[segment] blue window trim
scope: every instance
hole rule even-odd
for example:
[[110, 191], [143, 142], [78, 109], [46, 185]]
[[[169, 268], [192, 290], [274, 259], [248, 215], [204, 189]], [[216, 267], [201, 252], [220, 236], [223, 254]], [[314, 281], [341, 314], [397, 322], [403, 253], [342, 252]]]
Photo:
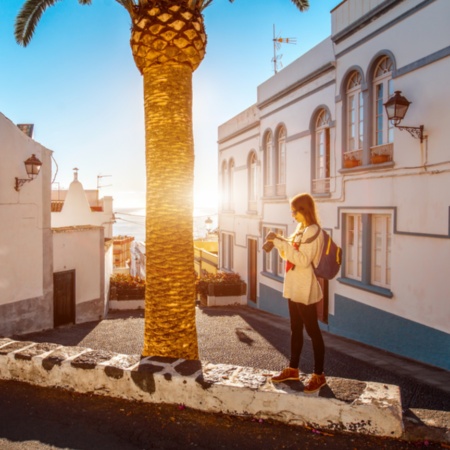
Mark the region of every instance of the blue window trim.
[[342, 277], [337, 278], [337, 280], [340, 283], [369, 292], [382, 296], [389, 298], [393, 298], [393, 292], [389, 289], [365, 283], [358, 280]]
[[278, 275], [276, 275], [272, 273], [264, 271], [262, 271], [259, 273], [263, 276], [268, 278], [279, 282], [282, 283], [284, 282], [284, 278]]

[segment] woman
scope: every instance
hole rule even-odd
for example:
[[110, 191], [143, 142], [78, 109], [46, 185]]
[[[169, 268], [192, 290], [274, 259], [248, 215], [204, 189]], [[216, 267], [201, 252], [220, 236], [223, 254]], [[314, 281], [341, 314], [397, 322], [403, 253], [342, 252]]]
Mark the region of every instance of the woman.
[[[283, 289], [283, 297], [288, 298], [291, 332], [291, 353], [289, 367], [285, 368], [280, 374], [272, 377], [272, 382], [280, 382], [300, 379], [299, 363], [303, 344], [303, 328], [305, 328], [312, 341], [314, 356], [314, 371], [304, 389], [304, 393], [314, 393], [326, 384], [324, 369], [324, 343], [321, 331], [318, 323], [316, 305], [322, 298], [322, 292], [319, 282], [315, 276], [312, 264], [318, 265], [323, 244], [323, 233], [317, 233], [320, 229], [318, 222], [314, 199], [308, 194], [299, 194], [290, 201], [292, 217], [299, 223], [296, 230], [290, 238], [286, 239], [272, 232], [267, 236], [267, 240], [271, 241], [278, 250], [281, 257], [286, 260], [286, 270]], [[313, 238], [317, 234], [317, 238]]]

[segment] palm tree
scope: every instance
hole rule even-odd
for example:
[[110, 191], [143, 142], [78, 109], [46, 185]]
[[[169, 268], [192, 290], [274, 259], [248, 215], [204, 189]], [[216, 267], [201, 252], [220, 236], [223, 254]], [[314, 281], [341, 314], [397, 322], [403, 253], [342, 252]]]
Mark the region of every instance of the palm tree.
[[[147, 194], [146, 201], [146, 275], [144, 356], [162, 356], [189, 359], [198, 359], [197, 336], [195, 318], [195, 286], [193, 240], [193, 189], [194, 157], [192, 122], [192, 73], [200, 64], [205, 54], [206, 40], [202, 11], [214, 0], [114, 0], [128, 11], [132, 24], [130, 44], [136, 65], [143, 76], [145, 113]], [[15, 37], [18, 43], [27, 46], [44, 11], [59, 0], [25, 0], [15, 22]], [[301, 12], [309, 7], [308, 0], [291, 0]], [[90, 5], [93, 0], [77, 0], [82, 5]]]

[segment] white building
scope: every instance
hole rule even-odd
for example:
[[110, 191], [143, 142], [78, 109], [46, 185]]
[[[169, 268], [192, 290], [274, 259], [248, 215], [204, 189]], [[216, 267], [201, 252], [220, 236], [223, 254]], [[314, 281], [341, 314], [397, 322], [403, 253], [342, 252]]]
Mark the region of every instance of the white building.
[[99, 190], [85, 190], [78, 178], [78, 169], [74, 169], [74, 179], [71, 183], [68, 190], [52, 190], [52, 213], [51, 215], [52, 227], [90, 225], [100, 226], [104, 228], [104, 238], [112, 238], [114, 218], [113, 209], [113, 199], [111, 196], [99, 197]]
[[[221, 268], [238, 272], [248, 283], [248, 305], [288, 317], [287, 302], [282, 297], [284, 266], [275, 251], [265, 255], [261, 248], [267, 231], [275, 230], [289, 236], [295, 227], [290, 214], [289, 199], [300, 192], [311, 192], [317, 202], [322, 225], [343, 248], [344, 258], [341, 273], [327, 286], [328, 320], [324, 330], [450, 370], [450, 283], [447, 278], [450, 256], [450, 94], [447, 81], [450, 75], [450, 36], [447, 23], [450, 16], [450, 2], [443, 0], [344, 0], [331, 11], [332, 35], [257, 88], [257, 103], [219, 127], [219, 171], [222, 196], [219, 218]], [[387, 119], [384, 104], [397, 90], [412, 103], [400, 125], [412, 127], [409, 131], [394, 127]], [[419, 139], [420, 125], [424, 125], [423, 140]]]
[[[22, 334], [51, 328], [59, 325], [97, 320], [107, 315], [109, 279], [112, 272], [113, 262], [112, 240], [105, 240], [105, 233], [111, 233], [111, 226], [102, 222], [112, 222], [112, 197], [101, 204], [106, 206], [106, 215], [98, 207], [91, 211], [81, 184], [76, 180], [71, 184], [62, 213], [57, 213], [55, 223], [51, 211], [51, 152], [22, 131], [1, 113], [0, 116], [0, 335]], [[29, 182], [24, 164], [33, 154], [43, 164], [37, 177]]]
[[[53, 246], [50, 217], [51, 151], [33, 140], [2, 114], [0, 113], [0, 289], [0, 335], [7, 335], [49, 328], [53, 326]], [[42, 163], [40, 174], [33, 180], [25, 183], [16, 191], [16, 178], [26, 180], [27, 174], [23, 162], [34, 154]]]

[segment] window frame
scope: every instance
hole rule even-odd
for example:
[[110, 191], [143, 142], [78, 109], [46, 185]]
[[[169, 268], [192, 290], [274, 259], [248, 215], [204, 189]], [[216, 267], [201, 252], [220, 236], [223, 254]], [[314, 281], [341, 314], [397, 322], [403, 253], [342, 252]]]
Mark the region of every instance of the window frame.
[[[274, 249], [267, 253], [263, 251], [263, 258], [262, 271], [264, 275], [274, 279], [283, 280], [285, 272], [285, 261], [279, 256], [279, 252], [275, 249]], [[271, 224], [264, 224], [262, 229], [263, 231], [263, 238], [271, 231], [284, 236], [287, 236], [287, 226], [278, 224], [277, 225]]]
[[[388, 211], [349, 211], [343, 213], [343, 223], [344, 233], [343, 250], [344, 256], [343, 265], [341, 271], [341, 277], [337, 280], [342, 283], [387, 297], [393, 298], [391, 273], [392, 263], [393, 214]], [[375, 241], [377, 232], [376, 222], [378, 220], [384, 221], [383, 230], [384, 234], [381, 238], [382, 247], [381, 251], [384, 258], [385, 276], [381, 282], [375, 278], [377, 257]]]
[[313, 194], [329, 194], [330, 190], [331, 162], [331, 149], [330, 126], [331, 118], [330, 113], [327, 108], [320, 108], [315, 115], [314, 126], [313, 154], [312, 185], [312, 190]]
[[227, 232], [221, 232], [221, 249], [220, 260], [221, 268], [227, 271], [233, 271], [234, 265], [234, 234]]
[[258, 161], [256, 153], [253, 149], [249, 154], [248, 161], [248, 211], [255, 212], [257, 211], [258, 187], [257, 180], [257, 173]]

